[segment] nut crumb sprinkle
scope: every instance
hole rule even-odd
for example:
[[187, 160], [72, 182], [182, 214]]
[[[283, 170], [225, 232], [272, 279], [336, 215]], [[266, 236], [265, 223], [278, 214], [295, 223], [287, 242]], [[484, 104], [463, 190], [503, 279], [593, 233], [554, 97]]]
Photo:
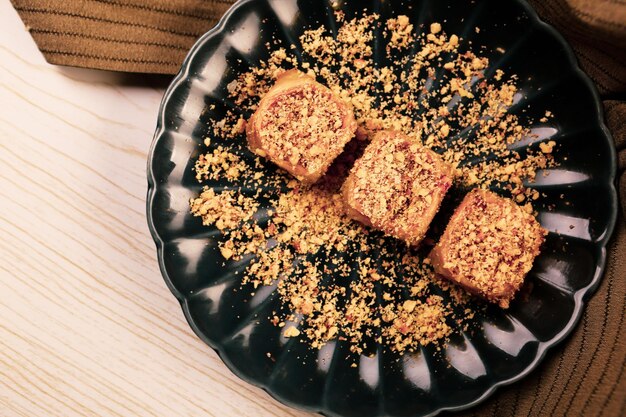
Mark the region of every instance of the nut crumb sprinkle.
[[[356, 137], [366, 145], [378, 131], [400, 130], [418, 144], [435, 152], [453, 169], [456, 180], [466, 187], [481, 188], [500, 187], [531, 212], [536, 191], [524, 186], [535, 177], [538, 171], [555, 165], [550, 141], [522, 154], [515, 151], [513, 144], [533, 136], [527, 119], [519, 117], [519, 111], [510, 111], [521, 99], [516, 76], [500, 69], [490, 72], [489, 59], [461, 48], [466, 41], [456, 34], [447, 33], [443, 24], [432, 21], [421, 34], [406, 15], [383, 21], [375, 14], [349, 20], [340, 12], [335, 12], [339, 26], [336, 37], [323, 27], [306, 30], [300, 38], [301, 59], [277, 40], [265, 46], [272, 51], [268, 59], [239, 76], [228, 85], [228, 99], [237, 109], [226, 109], [209, 124], [208, 151], [198, 158], [194, 171], [199, 182], [225, 179], [233, 183], [233, 188], [218, 192], [206, 187], [190, 204], [192, 214], [201, 218], [204, 225], [217, 228], [221, 234], [219, 247], [225, 262], [250, 259], [241, 276], [242, 287], [276, 286], [282, 307], [267, 317], [287, 338], [298, 338], [319, 349], [332, 339], [349, 341], [353, 353], [362, 354], [378, 343], [395, 352], [413, 351], [426, 344], [444, 345], [453, 332], [470, 328], [475, 315], [485, 306], [458, 287], [436, 277], [424, 253], [351, 220], [344, 212], [339, 179], [350, 169], [351, 162], [337, 161], [316, 185], [298, 184], [260, 159], [231, 150], [232, 144], [242, 143], [246, 122], [241, 115], [255, 113], [260, 100], [286, 71], [295, 68], [322, 83], [353, 110], [358, 127]], [[373, 38], [376, 29], [381, 29], [386, 43], [384, 65], [374, 65]], [[329, 108], [327, 117], [339, 119]], [[213, 104], [208, 110], [220, 114]]]

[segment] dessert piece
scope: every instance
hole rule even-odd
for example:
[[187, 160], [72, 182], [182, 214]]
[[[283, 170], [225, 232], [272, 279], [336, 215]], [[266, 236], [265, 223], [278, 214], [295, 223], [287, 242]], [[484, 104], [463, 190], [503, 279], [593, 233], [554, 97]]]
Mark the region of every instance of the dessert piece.
[[442, 237], [430, 254], [431, 261], [436, 273], [460, 285], [470, 292], [498, 304], [503, 308], [507, 308], [522, 284], [526, 275], [531, 269], [535, 257], [539, 254], [546, 232], [532, 215], [509, 199], [501, 197], [491, 192], [475, 189], [466, 196], [453, 215]]
[[313, 184], [323, 175], [332, 162], [342, 151], [344, 147], [353, 137], [357, 127], [352, 110], [327, 88], [310, 77], [296, 70], [290, 70], [279, 76], [275, 84], [262, 99], [256, 111], [247, 124], [247, 138], [250, 149], [257, 154], [270, 160], [302, 181]]
[[356, 161], [343, 187], [342, 193], [348, 215], [358, 221], [383, 231], [412, 245], [418, 244], [423, 238], [444, 197], [453, 180], [453, 169], [436, 153], [424, 147], [415, 140], [397, 131], [381, 131], [376, 134], [365, 150], [363, 156]]

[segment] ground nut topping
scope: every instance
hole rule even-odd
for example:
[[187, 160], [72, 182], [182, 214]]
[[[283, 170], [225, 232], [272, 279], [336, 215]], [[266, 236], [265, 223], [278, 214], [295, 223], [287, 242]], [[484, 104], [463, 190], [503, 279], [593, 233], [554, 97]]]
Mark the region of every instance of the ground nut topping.
[[[425, 253], [353, 221], [346, 213], [340, 189], [357, 156], [379, 131], [392, 130], [403, 132], [417, 147], [414, 151], [394, 142], [383, 149], [385, 164], [370, 164], [366, 158], [354, 172], [359, 193], [367, 193], [364, 210], [385, 222], [398, 218], [403, 226], [428, 207], [433, 184], [444, 186], [429, 154], [436, 151], [462, 187], [481, 188], [498, 187], [523, 205], [523, 213], [533, 212], [532, 202], [541, 197], [539, 192], [527, 187], [539, 170], [552, 167], [559, 146], [548, 140], [539, 140], [528, 127], [531, 123], [520, 104], [523, 97], [516, 76], [494, 68], [476, 44], [468, 48], [465, 38], [447, 32], [445, 22], [429, 22], [419, 26], [405, 15], [384, 21], [374, 14], [351, 20], [336, 12], [337, 31], [335, 35], [323, 27], [306, 30], [299, 39], [300, 53], [277, 40], [266, 45], [271, 57], [234, 79], [228, 86], [228, 99], [206, 108], [211, 114], [206, 152], [198, 160], [195, 173], [200, 182], [227, 180], [227, 188], [206, 189], [190, 202], [191, 212], [205, 224], [220, 230], [219, 247], [225, 263], [247, 261], [247, 267], [239, 274], [242, 285], [253, 294], [264, 286], [275, 286], [282, 306], [264, 317], [280, 329], [284, 337], [297, 338], [318, 349], [333, 338], [349, 342], [354, 353], [368, 353], [376, 343], [396, 352], [414, 351], [427, 344], [443, 345], [454, 331], [470, 329], [474, 314], [484, 306], [459, 287], [437, 277]], [[248, 156], [241, 148], [247, 118], [258, 109], [260, 100], [286, 71], [295, 68], [320, 83], [353, 110], [357, 124], [356, 137], [316, 185], [304, 185], [290, 179], [262, 158]], [[510, 247], [515, 241], [524, 248], [535, 227], [524, 224], [516, 208], [511, 207], [468, 212], [473, 227], [452, 233], [455, 261], [447, 266], [461, 273], [475, 276], [479, 284], [495, 290], [501, 273], [528, 271], [535, 253]], [[324, 159], [334, 145], [332, 131], [342, 130], [343, 113], [335, 106], [328, 106], [327, 90], [304, 88], [276, 99], [262, 123], [266, 132], [279, 133], [280, 140], [267, 146], [290, 162], [316, 169], [317, 157]], [[499, 252], [512, 250], [499, 261], [489, 254], [483, 264], [478, 253], [492, 253], [495, 246]], [[373, 40], [375, 32], [382, 32], [384, 49], [375, 52]], [[514, 150], [521, 140], [537, 143], [521, 152]], [[418, 176], [407, 179], [410, 164], [421, 166]], [[368, 189], [376, 178], [381, 186], [369, 193]], [[427, 234], [424, 245], [428, 250], [434, 239]], [[546, 108], [545, 121], [553, 116]], [[297, 150], [296, 142], [307, 145]]]

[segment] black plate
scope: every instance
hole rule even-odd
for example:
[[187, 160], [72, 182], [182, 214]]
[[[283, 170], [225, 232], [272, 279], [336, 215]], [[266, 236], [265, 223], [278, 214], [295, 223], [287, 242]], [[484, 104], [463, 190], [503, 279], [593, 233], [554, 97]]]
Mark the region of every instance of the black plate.
[[[201, 190], [191, 169], [201, 150], [202, 139], [207, 133], [207, 120], [217, 115], [204, 111], [210, 103], [220, 103], [227, 96], [226, 87], [240, 72], [268, 57], [265, 42], [275, 37], [292, 44], [306, 28], [335, 25], [330, 4], [324, 0], [245, 0], [237, 2], [217, 25], [195, 44], [162, 101], [153, 147], [149, 155], [147, 213], [149, 226], [157, 246], [159, 263], [166, 282], [181, 304], [186, 318], [199, 337], [216, 350], [227, 365], [244, 380], [261, 387], [286, 405], [331, 415], [432, 415], [440, 411], [466, 408], [486, 398], [497, 386], [514, 382], [536, 367], [548, 348], [562, 340], [575, 327], [586, 301], [601, 280], [606, 256], [606, 244], [613, 229], [617, 212], [617, 199], [614, 184], [616, 165], [615, 149], [602, 119], [601, 105], [592, 82], [579, 70], [571, 49], [554, 29], [539, 20], [534, 11], [523, 1], [480, 0], [466, 3], [452, 0], [374, 1], [355, 0], [334, 2], [350, 16], [376, 11], [384, 18], [406, 13], [416, 23], [444, 22], [445, 30], [462, 35], [477, 45], [485, 45], [492, 66], [520, 76], [519, 86], [526, 97], [517, 105], [540, 115], [548, 108], [555, 114], [552, 121], [531, 126], [543, 141], [550, 139], [558, 142], [556, 157], [562, 165], [530, 185], [548, 196], [538, 200], [539, 220], [550, 232], [545, 247], [528, 279], [534, 286], [528, 299], [516, 301], [507, 312], [493, 307], [480, 317], [480, 331], [456, 337], [442, 355], [435, 356], [427, 348], [396, 361], [387, 353], [372, 358], [360, 357], [356, 369], [343, 359], [347, 345], [331, 342], [320, 351], [308, 349], [304, 343], [280, 338], [280, 330], [267, 322], [264, 310], [273, 303], [270, 291], [262, 296], [264, 302], [243, 302], [250, 296], [243, 290], [233, 293], [240, 283], [233, 272], [246, 266], [231, 262], [224, 266], [216, 245], [218, 234], [190, 215], [187, 201]], [[265, 356], [271, 350], [276, 362]], [[491, 52], [503, 47], [505, 54]], [[566, 194], [569, 205], [559, 195]]]

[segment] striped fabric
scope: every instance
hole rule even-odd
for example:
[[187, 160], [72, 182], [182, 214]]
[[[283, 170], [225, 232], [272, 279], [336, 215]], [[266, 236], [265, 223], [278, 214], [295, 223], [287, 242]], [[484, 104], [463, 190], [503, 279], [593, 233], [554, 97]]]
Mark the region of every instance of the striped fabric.
[[[616, 234], [609, 249], [609, 261], [605, 278], [586, 309], [580, 324], [568, 340], [550, 352], [542, 365], [524, 380], [500, 390], [482, 405], [459, 414], [465, 416], [626, 416], [626, 226], [624, 222], [626, 211], [626, 43], [626, 0], [531, 0], [541, 17], [561, 31], [574, 47], [582, 67], [595, 81], [604, 99], [607, 121], [619, 151], [620, 187], [622, 214], [618, 222]], [[172, 74], [177, 71], [187, 51], [199, 36], [213, 26], [233, 1], [222, 0], [11, 0], [47, 60], [56, 64], [121, 71]]]
[[120, 71], [171, 74], [177, 72], [187, 52], [198, 37], [212, 27], [233, 2], [225, 0], [70, 0], [11, 0], [48, 62], [55, 64]]

